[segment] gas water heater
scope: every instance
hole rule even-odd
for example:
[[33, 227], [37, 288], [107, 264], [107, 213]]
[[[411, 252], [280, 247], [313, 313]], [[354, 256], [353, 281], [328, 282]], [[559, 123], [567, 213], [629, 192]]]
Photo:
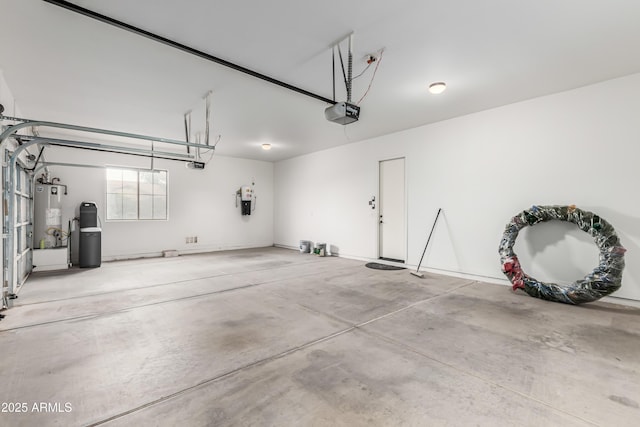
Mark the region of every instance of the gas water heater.
[[34, 200], [33, 239], [33, 247], [42, 249], [59, 247], [63, 246], [62, 242], [63, 238], [62, 219], [62, 198], [65, 194], [65, 186], [53, 184], [46, 183], [35, 185]]

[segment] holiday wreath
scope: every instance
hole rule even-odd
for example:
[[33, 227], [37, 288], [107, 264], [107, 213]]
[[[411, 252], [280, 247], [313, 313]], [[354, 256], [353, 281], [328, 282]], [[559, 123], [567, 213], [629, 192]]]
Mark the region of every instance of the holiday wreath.
[[[621, 285], [622, 274], [624, 267], [624, 254], [626, 250], [622, 245], [612, 225], [594, 213], [581, 210], [573, 206], [534, 206], [513, 217], [507, 225], [499, 248], [502, 270], [512, 283], [514, 290], [522, 289], [531, 296], [551, 301], [573, 304], [578, 304], [595, 301], [618, 290]], [[518, 258], [513, 249], [519, 231], [525, 227], [551, 220], [556, 220], [572, 222], [593, 237], [600, 252], [598, 266], [582, 279], [565, 286], [552, 283], [541, 282], [527, 275], [522, 269]]]

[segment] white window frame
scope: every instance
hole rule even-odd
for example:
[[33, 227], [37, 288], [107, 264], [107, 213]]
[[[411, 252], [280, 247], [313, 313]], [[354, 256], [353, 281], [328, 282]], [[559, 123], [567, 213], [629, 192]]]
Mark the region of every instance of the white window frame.
[[[130, 222], [151, 221], [156, 222], [169, 220], [169, 174], [167, 170], [161, 169], [149, 169], [120, 166], [106, 166], [105, 171], [105, 214], [107, 222]], [[137, 218], [109, 218], [109, 194], [118, 194], [116, 193], [109, 193], [108, 176], [110, 170], [118, 170], [122, 171], [135, 172], [137, 176], [136, 185], [136, 212]], [[149, 173], [164, 172], [166, 177], [165, 188], [165, 214], [164, 218], [140, 218], [140, 173], [142, 172]], [[156, 194], [152, 193], [152, 197]], [[149, 194], [143, 194], [144, 196]]]

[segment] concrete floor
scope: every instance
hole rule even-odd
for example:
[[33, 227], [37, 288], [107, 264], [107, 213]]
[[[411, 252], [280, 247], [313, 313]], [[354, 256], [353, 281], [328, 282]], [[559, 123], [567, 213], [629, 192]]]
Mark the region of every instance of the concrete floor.
[[363, 262], [336, 258], [321, 258], [284, 249], [266, 248], [168, 258], [105, 263], [101, 268], [32, 275], [0, 326], [0, 426], [93, 425], [126, 426], [226, 426], [230, 425], [281, 426], [476, 426], [640, 426], [640, 309], [601, 302], [576, 307], [542, 301], [502, 286], [427, 274], [421, 280], [404, 271], [378, 271], [365, 268]]

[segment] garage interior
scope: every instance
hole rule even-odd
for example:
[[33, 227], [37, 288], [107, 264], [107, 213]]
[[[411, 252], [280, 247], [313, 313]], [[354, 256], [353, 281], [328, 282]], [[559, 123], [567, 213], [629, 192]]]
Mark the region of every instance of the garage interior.
[[[0, 91], [3, 168], [3, 281], [0, 326], [0, 425], [345, 425], [517, 425], [636, 426], [640, 415], [640, 201], [633, 195], [638, 181], [640, 88], [640, 6], [626, 1], [517, 4], [504, 1], [420, 1], [304, 4], [290, 0], [263, 2], [189, 1], [0, 0]], [[626, 251], [621, 288], [597, 301], [579, 305], [551, 302], [512, 290], [497, 250], [509, 220], [530, 207], [570, 205], [594, 213], [612, 224]], [[567, 288], [603, 265], [592, 231], [561, 220], [523, 228], [514, 247], [526, 275]], [[394, 269], [370, 269], [370, 262]]]

